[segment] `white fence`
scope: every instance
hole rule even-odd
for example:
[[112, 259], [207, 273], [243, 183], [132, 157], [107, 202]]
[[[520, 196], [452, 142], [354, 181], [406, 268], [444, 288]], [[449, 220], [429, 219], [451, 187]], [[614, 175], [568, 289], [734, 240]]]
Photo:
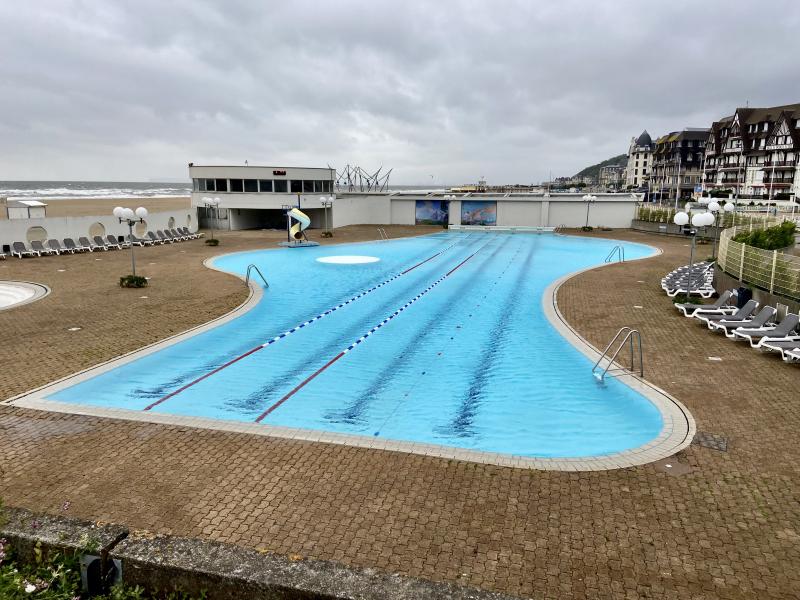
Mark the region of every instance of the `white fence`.
[[736, 234], [752, 230], [752, 225], [733, 227], [725, 230], [721, 233], [718, 255], [718, 264], [722, 270], [744, 282], [772, 293], [796, 300], [800, 300], [800, 257], [779, 251], [765, 250], [737, 242], [732, 239]]

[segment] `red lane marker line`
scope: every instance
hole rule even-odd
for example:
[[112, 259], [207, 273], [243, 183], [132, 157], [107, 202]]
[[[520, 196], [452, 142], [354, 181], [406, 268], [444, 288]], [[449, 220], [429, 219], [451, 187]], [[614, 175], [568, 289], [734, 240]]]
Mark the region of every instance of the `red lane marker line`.
[[346, 353], [342, 351], [327, 363], [298, 385], [282, 398], [271, 406], [258, 417], [255, 422], [260, 422], [267, 416], [276, 409], [307, 384], [342, 357]]
[[361, 293], [332, 309], [330, 309], [299, 326], [297, 326], [263, 344], [256, 347], [222, 365], [177, 389], [147, 406], [143, 410], [148, 411], [169, 399], [244, 358], [260, 350], [307, 325], [331, 313], [341, 307], [352, 302], [366, 294], [407, 273], [435, 258], [459, 243], [457, 241], [446, 248], [426, 259], [418, 263], [365, 292]]
[[448, 277], [478, 253], [488, 242], [466, 258], [418, 295], [376, 326], [370, 329], [368, 333], [361, 337], [312, 374], [279, 400], [262, 413], [254, 422], [260, 423], [261, 421], [333, 364], [358, 345], [364, 341], [376, 331], [399, 314], [406, 308]]
[[260, 345], [235, 358], [215, 369], [207, 373], [176, 390], [145, 407], [143, 410], [146, 411], [150, 410], [163, 402], [216, 373], [263, 348], [263, 345]]

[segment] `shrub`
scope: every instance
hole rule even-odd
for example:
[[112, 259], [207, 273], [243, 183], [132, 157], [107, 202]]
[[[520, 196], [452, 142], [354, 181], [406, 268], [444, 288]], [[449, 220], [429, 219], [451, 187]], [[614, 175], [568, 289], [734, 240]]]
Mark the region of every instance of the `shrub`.
[[594, 228], [591, 226], [582, 226], [580, 231], [589, 232], [593, 231]]
[[218, 246], [219, 244], [219, 240], [215, 238], [210, 238], [205, 240], [205, 244], [209, 246]]
[[741, 243], [757, 248], [768, 250], [779, 250], [793, 245], [795, 236], [796, 224], [793, 222], [787, 221], [779, 225], [765, 229], [755, 229], [749, 232], [740, 233], [733, 237], [733, 241]]
[[695, 304], [705, 304], [700, 297], [688, 295], [683, 293], [679, 294], [672, 298], [673, 303], [679, 303], [684, 304], [688, 303]]
[[119, 283], [120, 287], [131, 288], [142, 288], [147, 286], [148, 282], [145, 277], [132, 275], [128, 275], [120, 278], [120, 282]]

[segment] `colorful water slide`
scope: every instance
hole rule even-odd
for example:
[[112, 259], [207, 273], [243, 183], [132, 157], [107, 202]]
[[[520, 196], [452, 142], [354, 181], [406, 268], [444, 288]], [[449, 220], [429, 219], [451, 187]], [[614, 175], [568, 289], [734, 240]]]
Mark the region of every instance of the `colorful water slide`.
[[291, 225], [290, 232], [293, 239], [298, 240], [303, 237], [303, 231], [310, 225], [310, 219], [307, 215], [296, 208], [293, 208], [287, 212], [289, 216], [296, 221], [296, 222]]

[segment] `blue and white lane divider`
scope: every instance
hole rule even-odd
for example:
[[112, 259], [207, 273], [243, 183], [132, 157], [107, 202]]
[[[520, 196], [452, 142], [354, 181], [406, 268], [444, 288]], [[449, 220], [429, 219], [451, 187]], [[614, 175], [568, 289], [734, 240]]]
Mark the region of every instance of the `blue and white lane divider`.
[[273, 404], [260, 415], [256, 418], [255, 422], [260, 422], [319, 375], [385, 325], [403, 312], [421, 298], [441, 283], [484, 248], [490, 242], [487, 242], [462, 261], [452, 269], [432, 283], [427, 287], [379, 323], [373, 327], [366, 333], [344, 349], [279, 400]]
[[148, 411], [180, 393], [248, 356], [273, 344], [280, 340], [352, 303], [386, 285], [441, 255], [469, 237], [469, 236], [454, 242], [428, 258], [400, 272], [372, 287], [359, 293], [345, 301], [305, 321], [253, 348], [190, 382], [146, 406], [143, 410]]

